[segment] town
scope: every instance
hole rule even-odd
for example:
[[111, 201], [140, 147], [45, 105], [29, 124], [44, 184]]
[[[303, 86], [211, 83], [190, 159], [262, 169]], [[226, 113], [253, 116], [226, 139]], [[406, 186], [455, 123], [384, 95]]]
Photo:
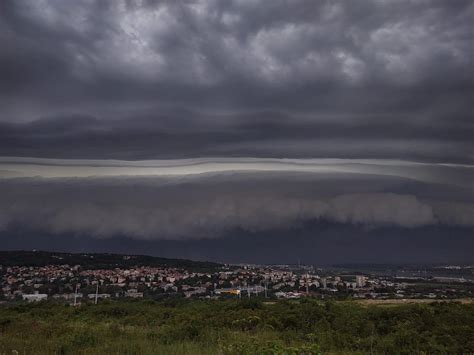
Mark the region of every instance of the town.
[[[474, 280], [462, 277], [406, 276], [340, 271], [322, 269], [304, 265], [221, 265], [212, 270], [196, 271], [182, 267], [158, 266], [145, 266], [106, 268], [102, 269], [90, 268], [79, 265], [54, 264], [40, 266], [0, 265], [0, 302], [55, 300], [76, 305], [86, 302], [99, 302], [104, 299], [136, 298], [160, 299], [173, 297], [194, 298], [251, 298], [256, 297], [293, 299], [302, 297], [351, 299], [410, 299], [414, 298], [443, 299], [470, 298], [474, 295]], [[461, 268], [458, 266], [447, 266], [446, 270]], [[131, 257], [123, 255], [124, 261]]]

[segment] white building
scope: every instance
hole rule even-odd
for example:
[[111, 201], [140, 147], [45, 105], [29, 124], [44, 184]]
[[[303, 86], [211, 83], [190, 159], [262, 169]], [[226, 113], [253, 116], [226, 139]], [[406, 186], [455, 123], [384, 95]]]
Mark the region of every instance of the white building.
[[78, 299], [83, 297], [83, 294], [81, 293], [73, 294], [75, 293], [68, 293], [66, 294], [58, 294], [53, 296], [53, 298], [57, 299], [74, 300], [74, 298]]
[[366, 278], [365, 277], [361, 275], [357, 275], [356, 278], [356, 285], [358, 288], [362, 288], [364, 287], [366, 282]]
[[[100, 299], [106, 299], [111, 297], [111, 295], [107, 293], [99, 293], [101, 294], [97, 294], [97, 298]], [[93, 294], [89, 294], [87, 295], [89, 299], [95, 299], [96, 295], [94, 292]]]
[[49, 297], [48, 296], [47, 294], [33, 293], [35, 294], [24, 294], [22, 295], [23, 299], [29, 302], [35, 302], [45, 300]]

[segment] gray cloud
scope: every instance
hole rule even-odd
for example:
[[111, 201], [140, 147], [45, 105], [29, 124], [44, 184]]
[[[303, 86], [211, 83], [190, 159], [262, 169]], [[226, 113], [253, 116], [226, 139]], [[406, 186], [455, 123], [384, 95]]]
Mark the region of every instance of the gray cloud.
[[472, 19], [474, 7], [471, 1], [384, 1], [346, 2], [297, 0], [290, 5], [284, 1], [273, 1], [269, 4], [253, 1], [17, 1], [6, 0], [0, 3], [0, 155], [91, 158], [143, 159], [200, 156], [233, 156], [393, 158], [427, 161], [473, 162], [473, 133], [471, 100], [473, 93], [472, 39]]
[[349, 1], [276, 0], [265, 2], [249, 0], [218, 1], [214, 0], [165, 1], [143, 0], [4, 0], [0, 2], [0, 225], [4, 243], [13, 231], [24, 228], [55, 235], [55, 240], [74, 233], [76, 240], [121, 237], [155, 241], [220, 237], [237, 228], [247, 231], [290, 230], [313, 220], [323, 230], [325, 220], [338, 225], [337, 232], [373, 230], [398, 231], [435, 230], [465, 236], [473, 229], [474, 134], [472, 98], [474, 94], [473, 31], [474, 2], [468, 0], [396, 1], [389, 0]]
[[146, 176], [150, 177], [171, 176], [178, 178], [196, 175], [209, 174], [248, 172], [299, 173], [312, 173], [316, 176], [326, 173], [351, 174], [358, 174], [402, 177], [424, 182], [463, 187], [469, 189], [474, 188], [474, 166], [465, 164], [429, 163], [421, 163], [397, 160], [377, 159], [286, 159], [264, 158], [201, 158], [133, 161], [113, 160], [55, 159], [37, 158], [0, 157], [0, 178], [29, 177], [61, 178], [74, 177], [129, 177]]
[[102, 238], [124, 236], [140, 239], [177, 239], [216, 238], [235, 228], [257, 231], [294, 226], [309, 220], [323, 220], [352, 225], [364, 225], [372, 227], [392, 226], [408, 228], [442, 224], [453, 226], [473, 226], [474, 216], [474, 197], [469, 189], [435, 185], [395, 177], [385, 177], [370, 175], [350, 174], [278, 173], [262, 173], [233, 173], [182, 177], [114, 178], [81, 178], [67, 179], [17, 178], [0, 180], [0, 227], [6, 230], [20, 226], [55, 234], [71, 233]]

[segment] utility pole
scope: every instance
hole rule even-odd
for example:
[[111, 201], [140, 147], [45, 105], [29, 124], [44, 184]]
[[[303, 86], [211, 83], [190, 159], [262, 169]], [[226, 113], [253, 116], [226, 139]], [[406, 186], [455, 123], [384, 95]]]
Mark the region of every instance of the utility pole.
[[76, 284], [76, 286], [74, 296], [74, 306], [78, 305], [77, 304], [77, 296], [78, 288], [78, 284]]
[[99, 303], [98, 302], [98, 291], [99, 283], [97, 280], [96, 289], [95, 300], [95, 304]]

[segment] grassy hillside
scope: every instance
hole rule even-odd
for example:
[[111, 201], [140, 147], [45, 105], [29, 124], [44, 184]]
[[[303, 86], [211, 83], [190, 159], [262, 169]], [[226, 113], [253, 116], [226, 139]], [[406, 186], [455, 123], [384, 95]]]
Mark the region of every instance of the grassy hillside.
[[379, 305], [360, 305], [354, 302], [322, 302], [313, 300], [266, 302], [258, 301], [197, 301], [171, 300], [162, 302], [142, 301], [136, 302], [116, 301], [104, 302], [98, 305], [85, 304], [77, 308], [51, 303], [0, 305], [0, 354], [10, 354], [15, 349], [21, 354], [93, 354], [100, 353], [129, 354], [266, 354], [371, 353], [470, 353], [474, 351], [474, 304], [444, 303], [381, 306]]

